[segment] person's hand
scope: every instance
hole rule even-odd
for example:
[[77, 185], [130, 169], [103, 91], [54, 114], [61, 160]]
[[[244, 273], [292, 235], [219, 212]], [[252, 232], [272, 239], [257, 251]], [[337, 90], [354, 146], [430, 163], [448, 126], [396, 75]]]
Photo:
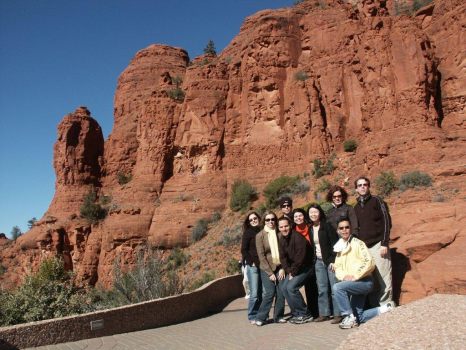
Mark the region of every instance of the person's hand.
[[384, 246], [381, 246], [379, 252], [380, 252], [380, 256], [383, 258], [387, 257], [388, 255], [388, 247]]
[[280, 269], [278, 275], [278, 280], [284, 280], [285, 277], [285, 273], [284, 269]]
[[355, 279], [353, 275], [347, 275], [342, 279], [345, 281], [354, 281]]
[[293, 277], [290, 273], [289, 275], [289, 279], [290, 281]]
[[272, 273], [269, 277], [269, 278], [271, 281], [276, 282], [276, 278], [275, 274]]
[[330, 263], [328, 267], [330, 271], [335, 272], [335, 268], [334, 263]]

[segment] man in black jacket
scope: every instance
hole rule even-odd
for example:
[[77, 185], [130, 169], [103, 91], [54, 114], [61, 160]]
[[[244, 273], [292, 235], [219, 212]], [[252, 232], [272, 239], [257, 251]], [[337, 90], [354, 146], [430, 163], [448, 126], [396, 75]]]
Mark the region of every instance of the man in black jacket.
[[365, 177], [361, 176], [355, 180], [355, 188], [358, 195], [358, 200], [354, 209], [358, 220], [359, 228], [359, 237], [367, 246], [376, 263], [376, 269], [374, 273], [375, 281], [380, 289], [368, 297], [371, 303], [382, 305], [392, 301], [392, 268], [389, 248], [390, 230], [391, 226], [390, 217], [386, 206], [382, 199], [376, 196], [371, 195], [370, 190], [370, 180]]

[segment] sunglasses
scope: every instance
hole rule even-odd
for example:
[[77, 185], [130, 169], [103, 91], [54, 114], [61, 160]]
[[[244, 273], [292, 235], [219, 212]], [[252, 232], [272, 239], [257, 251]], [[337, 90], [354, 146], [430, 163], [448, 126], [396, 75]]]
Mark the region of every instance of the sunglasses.
[[350, 228], [350, 226], [342, 226], [337, 228], [340, 230], [349, 230]]
[[275, 221], [275, 218], [267, 218], [266, 217], [265, 222]]
[[368, 183], [359, 183], [361, 184], [357, 184], [357, 187], [368, 187]]
[[258, 221], [258, 218], [256, 217], [252, 217], [254, 218], [250, 218], [249, 221], [249, 222]]
[[342, 195], [335, 195], [331, 198], [337, 199], [338, 198], [342, 198]]
[[285, 204], [280, 207], [282, 208], [291, 208], [291, 205], [290, 205]]

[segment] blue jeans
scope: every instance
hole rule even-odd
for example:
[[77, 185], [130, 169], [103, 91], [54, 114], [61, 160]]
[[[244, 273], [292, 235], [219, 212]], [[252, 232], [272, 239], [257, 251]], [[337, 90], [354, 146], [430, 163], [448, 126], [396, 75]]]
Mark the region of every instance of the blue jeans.
[[258, 267], [248, 265], [246, 269], [247, 274], [250, 293], [250, 296], [248, 304], [248, 320], [255, 320], [258, 311], [262, 300], [261, 295], [262, 292], [260, 275]]
[[284, 281], [281, 286], [283, 294], [288, 303], [291, 310], [292, 315], [296, 317], [305, 316], [307, 315], [307, 307], [301, 294], [299, 290], [305, 283], [309, 277], [312, 271], [311, 267], [307, 267], [299, 274], [295, 276], [290, 280], [288, 275], [286, 276]]
[[274, 315], [274, 320], [277, 321], [284, 316], [285, 303], [285, 299], [280, 288], [284, 281], [285, 280], [278, 281], [278, 274], [276, 274], [277, 280], [277, 284], [269, 279], [269, 275], [264, 271], [260, 269], [261, 280], [263, 289], [262, 302], [256, 316], [256, 320], [265, 322], [268, 318], [271, 307], [273, 302], [274, 296], [276, 296], [275, 300]]
[[340, 309], [342, 317], [353, 314], [357, 317], [359, 323], [363, 323], [368, 321], [379, 314], [379, 308], [373, 308], [368, 310], [364, 310], [364, 306], [366, 297], [371, 291], [373, 287], [373, 281], [371, 277], [366, 277], [357, 281], [344, 281], [338, 282], [333, 286], [333, 290]]
[[335, 298], [333, 291], [333, 285], [337, 282], [336, 280], [335, 273], [328, 268], [325, 264], [322, 259], [316, 258], [315, 268], [317, 281], [318, 291], [318, 296], [319, 316], [330, 316], [331, 314], [330, 302], [329, 298], [331, 293], [333, 308], [333, 315], [338, 316], [340, 315], [338, 304]]

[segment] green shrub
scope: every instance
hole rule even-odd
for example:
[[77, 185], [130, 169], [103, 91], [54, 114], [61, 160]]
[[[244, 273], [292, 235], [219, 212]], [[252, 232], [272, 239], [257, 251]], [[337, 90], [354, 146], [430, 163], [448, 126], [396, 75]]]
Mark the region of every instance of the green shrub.
[[0, 276], [2, 276], [7, 270], [7, 268], [6, 268], [2, 265], [0, 265]]
[[230, 206], [231, 210], [236, 211], [244, 211], [248, 209], [251, 201], [252, 201], [257, 197], [257, 193], [254, 187], [250, 183], [245, 180], [236, 180], [232, 185], [230, 202]]
[[207, 232], [208, 226], [208, 220], [204, 219], [199, 219], [196, 223], [192, 230], [191, 236], [192, 242], [196, 242], [203, 238]]
[[184, 253], [182, 249], [175, 247], [170, 253], [167, 260], [167, 265], [169, 269], [173, 270], [186, 264], [189, 260], [189, 256], [188, 256]]
[[168, 97], [175, 101], [180, 102], [184, 101], [185, 96], [185, 92], [179, 87], [177, 87], [166, 91]]
[[295, 73], [294, 77], [296, 81], [304, 81], [308, 79], [309, 77], [307, 73], [303, 71], [299, 71]]
[[392, 171], [388, 171], [390, 172], [383, 172], [375, 179], [375, 183], [378, 194], [383, 197], [388, 196], [394, 191], [398, 188], [398, 181], [395, 175]]
[[129, 183], [132, 179], [132, 175], [130, 174], [125, 174], [125, 173], [121, 171], [117, 173], [117, 180], [120, 185], [123, 185]]
[[242, 234], [241, 229], [241, 225], [238, 225], [232, 228], [225, 228], [221, 237], [219, 241], [218, 240], [218, 244], [223, 246], [225, 247], [229, 247], [240, 243], [241, 241]]
[[212, 215], [210, 220], [212, 223], [216, 223], [220, 220], [222, 216], [220, 212], [219, 211], [215, 211]]
[[352, 139], [350, 139], [345, 141], [344, 140], [343, 147], [345, 152], [352, 152], [356, 150], [357, 148], [357, 141]]
[[279, 198], [286, 194], [290, 194], [293, 193], [293, 190], [300, 180], [299, 176], [281, 176], [271, 181], [264, 189], [263, 193], [266, 200], [265, 204], [267, 208], [275, 208], [278, 206], [278, 202]]
[[232, 275], [237, 274], [241, 272], [241, 268], [239, 263], [237, 259], [231, 258], [227, 261], [226, 270], [227, 274]]
[[96, 203], [97, 196], [95, 191], [91, 190], [84, 198], [84, 202], [80, 208], [80, 213], [81, 217], [85, 219], [91, 223], [95, 223], [105, 218], [107, 214], [107, 210], [100, 205], [101, 204]]
[[400, 190], [404, 191], [405, 190], [409, 188], [428, 187], [432, 186], [432, 179], [428, 174], [418, 171], [414, 171], [412, 172], [406, 173], [401, 176], [400, 181]]
[[328, 159], [325, 164], [319, 159], [315, 159], [313, 162], [313, 166], [314, 168], [312, 173], [316, 179], [321, 177], [325, 175], [330, 175], [335, 169], [334, 161], [336, 157], [336, 153], [332, 153]]
[[71, 279], [71, 275], [64, 269], [64, 265], [62, 260], [58, 258], [51, 258], [43, 261], [36, 273], [26, 276], [24, 283], [12, 292], [2, 292], [0, 296], [0, 324], [3, 326], [55, 318], [90, 311], [91, 309], [88, 300], [82, 291], [73, 286]]
[[193, 290], [200, 288], [200, 287], [209, 282], [215, 279], [215, 272], [211, 271], [206, 271], [201, 277], [201, 278], [197, 280], [192, 284], [190, 289]]

